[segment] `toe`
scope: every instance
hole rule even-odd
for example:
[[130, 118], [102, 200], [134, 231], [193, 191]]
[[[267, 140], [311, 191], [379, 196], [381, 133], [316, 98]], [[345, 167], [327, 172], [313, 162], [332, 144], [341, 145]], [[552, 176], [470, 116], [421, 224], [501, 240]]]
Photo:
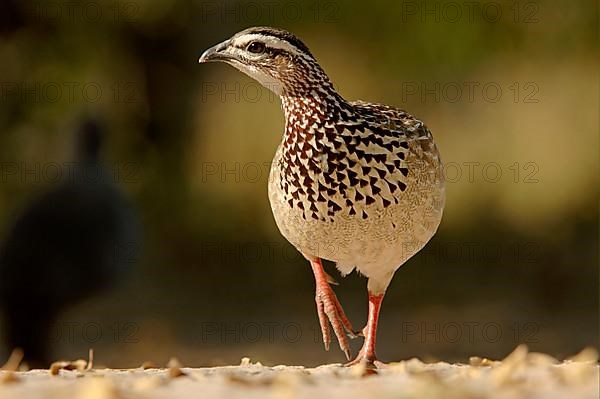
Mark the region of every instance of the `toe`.
[[355, 366], [360, 364], [364, 364], [367, 369], [380, 369], [385, 367], [386, 365], [378, 360], [374, 357], [369, 357], [359, 353], [359, 355], [353, 360], [345, 364], [344, 366], [347, 367]]
[[325, 309], [325, 312], [332, 326], [334, 332], [338, 340], [341, 350], [345, 352], [349, 351], [348, 339], [347, 339], [344, 328], [339, 315], [335, 306], [326, 300], [325, 301], [324, 305]]
[[330, 323], [336, 336], [341, 350], [345, 353], [346, 357], [350, 360], [350, 350], [346, 333], [347, 330], [351, 338], [356, 336], [351, 324], [344, 313], [342, 308], [334, 292], [328, 284], [317, 286], [317, 292], [316, 296], [317, 308], [325, 345], [328, 350], [330, 341], [329, 326]]
[[384, 369], [389, 368], [389, 365], [385, 363], [378, 360], [375, 360], [373, 363], [377, 369]]
[[347, 317], [342, 307], [334, 293], [332, 290], [333, 296], [333, 301], [340, 319], [345, 329], [347, 330], [351, 337], [355, 338], [355, 332], [353, 327], [351, 323]]
[[325, 313], [324, 306], [323, 302], [317, 294], [316, 301], [317, 311], [323, 339], [324, 346], [326, 351], [329, 351], [330, 343], [331, 338], [330, 337], [329, 323], [328, 318]]

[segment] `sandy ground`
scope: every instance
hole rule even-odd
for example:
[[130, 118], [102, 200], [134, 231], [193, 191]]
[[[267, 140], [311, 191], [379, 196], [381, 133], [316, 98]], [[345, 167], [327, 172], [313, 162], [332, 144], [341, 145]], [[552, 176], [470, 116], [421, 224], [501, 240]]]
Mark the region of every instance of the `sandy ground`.
[[210, 398], [214, 397], [235, 398], [345, 398], [483, 398], [599, 398], [599, 376], [598, 355], [595, 350], [587, 349], [572, 358], [561, 362], [545, 354], [528, 352], [526, 346], [520, 346], [502, 362], [472, 357], [469, 364], [450, 364], [442, 362], [427, 364], [415, 359], [389, 364], [387, 368], [372, 372], [361, 366], [345, 368], [338, 364], [309, 368], [298, 366], [281, 366], [267, 367], [244, 358], [240, 365], [209, 368], [185, 368], [173, 359], [167, 368], [155, 368], [149, 363], [137, 369], [95, 369], [85, 360], [57, 363], [49, 370], [11, 371], [6, 369], [16, 366], [8, 363], [0, 373], [0, 399], [7, 399], [137, 399]]

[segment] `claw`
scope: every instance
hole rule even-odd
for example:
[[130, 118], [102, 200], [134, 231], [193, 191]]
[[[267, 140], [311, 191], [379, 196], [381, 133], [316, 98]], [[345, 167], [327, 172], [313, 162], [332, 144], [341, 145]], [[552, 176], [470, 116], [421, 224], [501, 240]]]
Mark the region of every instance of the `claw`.
[[334, 277], [333, 277], [329, 274], [325, 272], [324, 273], [325, 275], [328, 283], [334, 285], [339, 285], [339, 284], [335, 279]]
[[365, 336], [365, 331], [367, 327], [365, 326], [363, 329], [355, 331], [353, 331], [353, 334], [355, 335], [355, 339], [357, 337], [363, 337], [363, 339], [366, 335]]
[[364, 335], [359, 331], [349, 331], [348, 330], [347, 335], [350, 339], [355, 339], [360, 337], [364, 337]]

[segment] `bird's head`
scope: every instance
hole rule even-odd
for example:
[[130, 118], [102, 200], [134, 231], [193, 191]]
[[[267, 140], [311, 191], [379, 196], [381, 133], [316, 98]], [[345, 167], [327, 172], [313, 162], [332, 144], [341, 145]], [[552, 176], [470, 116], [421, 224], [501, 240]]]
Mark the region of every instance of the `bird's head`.
[[267, 88], [279, 95], [301, 95], [313, 89], [331, 88], [331, 83], [305, 44], [293, 34], [281, 29], [265, 27], [253, 27], [237, 33], [229, 39], [214, 46], [205, 51], [199, 59], [200, 63], [216, 61], [228, 63], [257, 81]]

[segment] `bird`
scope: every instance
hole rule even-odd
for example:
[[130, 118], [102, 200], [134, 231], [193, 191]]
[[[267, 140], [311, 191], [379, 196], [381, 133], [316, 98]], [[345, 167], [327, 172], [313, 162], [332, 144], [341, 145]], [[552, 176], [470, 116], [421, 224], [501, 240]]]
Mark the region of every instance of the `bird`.
[[[346, 100], [335, 89], [332, 82], [304, 42], [295, 35], [283, 29], [268, 27], [251, 27], [204, 51], [198, 63], [222, 62], [233, 66], [279, 96], [285, 120], [284, 132], [271, 165], [268, 186], [269, 199], [276, 225], [282, 234], [310, 263], [316, 286], [315, 302], [325, 350], [329, 350], [331, 339], [330, 324], [347, 359], [351, 358], [348, 338], [364, 337], [363, 345], [355, 358], [345, 365], [365, 364], [370, 368], [386, 367], [376, 355], [376, 335], [382, 300], [396, 270], [424, 247], [436, 232], [441, 221], [445, 202], [445, 191], [443, 166], [438, 148], [429, 129], [423, 122], [402, 109], [382, 104]], [[333, 261], [343, 277], [355, 270], [367, 278], [368, 310], [366, 326], [358, 332], [354, 329], [331, 286], [335, 280], [323, 269], [323, 260]]]
[[52, 359], [51, 346], [57, 335], [52, 329], [58, 316], [68, 307], [101, 292], [117, 283], [134, 266], [141, 243], [141, 232], [137, 215], [126, 197], [114, 183], [114, 175], [102, 164], [101, 155], [106, 132], [102, 122], [96, 117], [88, 116], [79, 123], [75, 133], [75, 156], [61, 172], [62, 179], [52, 188], [36, 197], [19, 212], [0, 248], [0, 306], [4, 318], [5, 334], [9, 347], [24, 350], [24, 361], [32, 368], [47, 368]]

